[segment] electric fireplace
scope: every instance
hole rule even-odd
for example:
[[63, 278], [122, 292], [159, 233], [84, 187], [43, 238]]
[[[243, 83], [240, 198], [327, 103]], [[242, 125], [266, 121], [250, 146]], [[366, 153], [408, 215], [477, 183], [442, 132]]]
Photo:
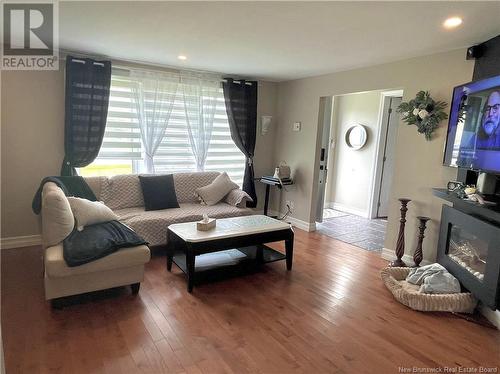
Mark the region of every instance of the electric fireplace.
[[451, 207], [444, 205], [442, 210], [440, 234], [438, 248], [438, 262], [444, 266], [451, 273], [460, 280], [461, 284], [486, 305], [494, 310], [500, 305], [500, 227], [497, 223], [484, 220], [475, 215], [469, 214]]

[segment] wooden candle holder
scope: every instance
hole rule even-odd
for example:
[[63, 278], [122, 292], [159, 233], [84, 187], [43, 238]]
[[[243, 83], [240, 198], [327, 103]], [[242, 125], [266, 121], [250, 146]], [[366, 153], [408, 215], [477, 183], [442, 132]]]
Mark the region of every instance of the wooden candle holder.
[[412, 200], [405, 198], [400, 198], [401, 206], [400, 210], [401, 214], [400, 223], [400, 227], [396, 247], [395, 252], [397, 259], [391, 262], [389, 266], [394, 267], [404, 267], [408, 266], [401, 260], [404, 254], [405, 248], [405, 241], [404, 234], [406, 218], [406, 213], [408, 209], [407, 204]]
[[426, 222], [430, 220], [430, 218], [428, 217], [423, 216], [419, 216], [416, 218], [420, 220], [418, 239], [417, 246], [414, 253], [413, 258], [415, 266], [415, 267], [419, 267], [419, 265], [421, 262], [423, 258], [423, 252], [422, 245], [424, 237], [424, 232], [426, 228]]

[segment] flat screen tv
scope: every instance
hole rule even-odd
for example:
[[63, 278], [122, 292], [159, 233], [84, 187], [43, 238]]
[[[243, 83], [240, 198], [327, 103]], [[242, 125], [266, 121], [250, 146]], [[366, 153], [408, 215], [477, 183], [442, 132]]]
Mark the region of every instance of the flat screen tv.
[[500, 174], [500, 75], [486, 79], [472, 82], [454, 88], [450, 112], [444, 162], [446, 166], [458, 167]]

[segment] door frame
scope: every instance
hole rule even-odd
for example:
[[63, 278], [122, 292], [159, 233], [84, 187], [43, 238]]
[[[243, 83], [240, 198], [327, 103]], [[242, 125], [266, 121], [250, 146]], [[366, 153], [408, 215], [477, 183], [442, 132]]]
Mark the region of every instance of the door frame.
[[[319, 150], [318, 165], [318, 172], [316, 180], [317, 184], [317, 188], [315, 212], [314, 218], [316, 222], [323, 223], [323, 214], [325, 206], [326, 188], [328, 177], [328, 161], [331, 157], [330, 153], [331, 143], [330, 143], [333, 120], [333, 116], [335, 97], [333, 96], [324, 96], [320, 97], [318, 129], [318, 135], [316, 149], [317, 154]], [[324, 163], [323, 167], [324, 169], [324, 179], [323, 184], [319, 183], [321, 172], [320, 168], [323, 161]], [[321, 151], [323, 148], [323, 143], [325, 143], [324, 160], [321, 161]], [[321, 188], [322, 193], [319, 192]]]
[[386, 140], [388, 123], [384, 123], [384, 109], [388, 101], [392, 97], [403, 97], [403, 89], [395, 89], [397, 90], [386, 91], [382, 91], [381, 94], [379, 109], [376, 139], [377, 148], [376, 149], [375, 166], [372, 173], [372, 182], [370, 188], [370, 196], [368, 218], [372, 219], [377, 217], [378, 206], [378, 202], [381, 186], [381, 180], [383, 164], [384, 148]]

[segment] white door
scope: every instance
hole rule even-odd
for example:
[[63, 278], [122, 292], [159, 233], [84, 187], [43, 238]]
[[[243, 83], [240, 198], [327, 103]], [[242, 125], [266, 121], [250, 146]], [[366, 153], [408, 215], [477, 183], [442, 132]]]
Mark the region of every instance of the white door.
[[393, 175], [395, 147], [397, 130], [397, 127], [399, 123], [399, 117], [396, 111], [402, 100], [400, 97], [387, 97], [388, 103], [384, 108], [385, 112], [382, 122], [385, 128], [385, 141], [383, 144], [383, 163], [381, 175], [379, 198], [378, 201], [377, 217], [387, 217], [388, 215], [389, 196]]
[[331, 122], [333, 97], [322, 97], [320, 100], [318, 132], [319, 130], [321, 132], [320, 136], [321, 138], [319, 144], [319, 164], [318, 185], [318, 189], [316, 211], [316, 222], [323, 222], [323, 214], [325, 195], [325, 189], [327, 178], [327, 165], [328, 159], [329, 141]]

